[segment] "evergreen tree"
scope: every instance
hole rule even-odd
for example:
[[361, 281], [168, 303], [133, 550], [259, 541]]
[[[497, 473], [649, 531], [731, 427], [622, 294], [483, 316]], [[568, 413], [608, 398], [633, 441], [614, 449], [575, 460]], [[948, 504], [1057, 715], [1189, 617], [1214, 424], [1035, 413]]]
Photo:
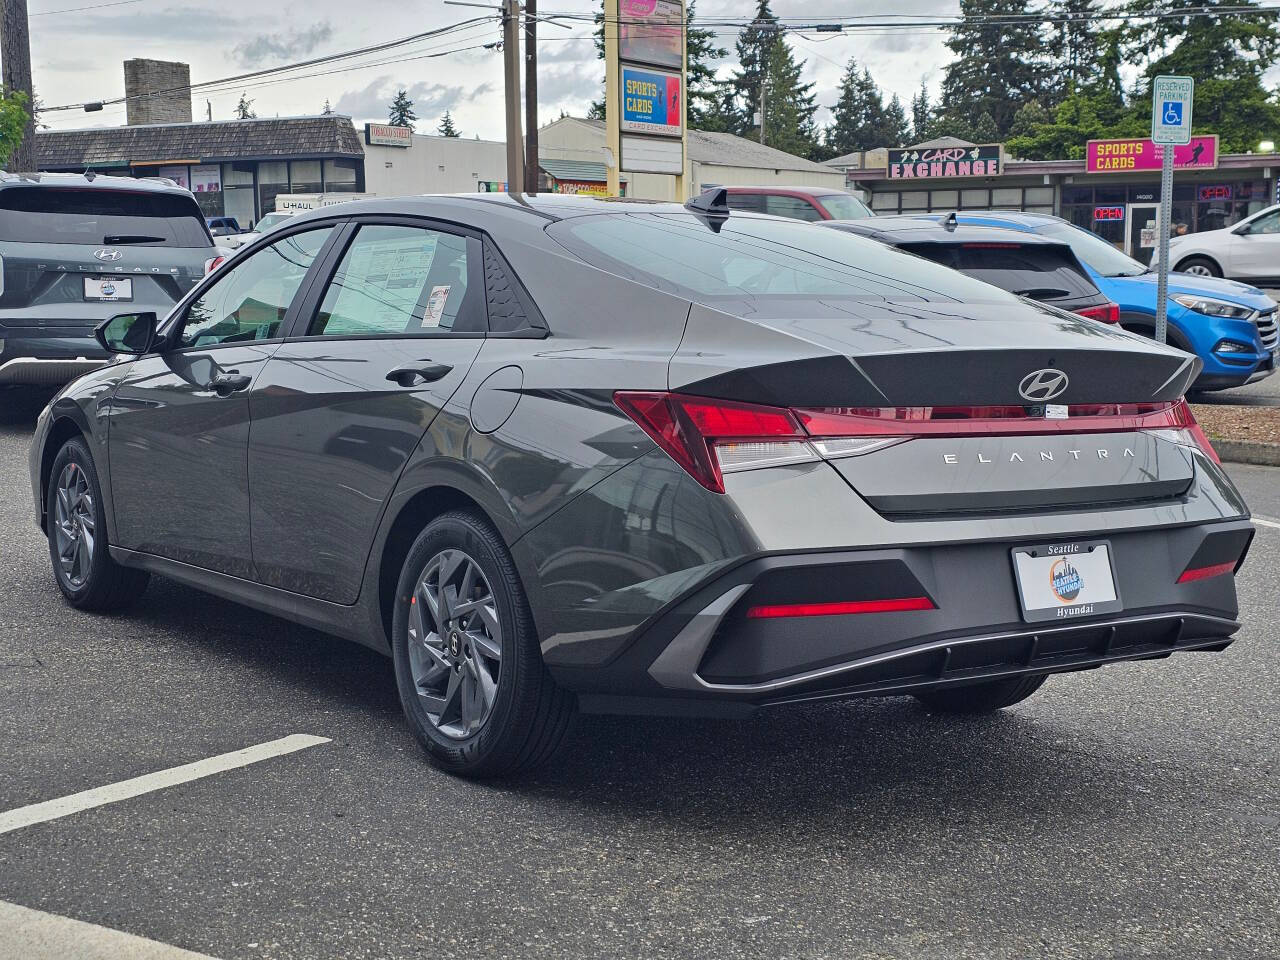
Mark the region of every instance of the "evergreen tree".
[[333, 112], [330, 101], [327, 97], [322, 110], [322, 115], [330, 116]]
[[706, 130], [722, 129], [719, 125], [724, 122], [720, 114], [723, 104], [723, 85], [716, 79], [716, 62], [728, 56], [728, 49], [717, 45], [715, 33], [711, 30], [694, 26], [695, 10], [695, 0], [690, 0], [686, 11], [687, 105], [688, 125], [691, 129]]
[[[1006, 134], [1018, 109], [1041, 94], [1047, 71], [1044, 55], [1044, 43], [1039, 20], [1031, 16], [1029, 0], [960, 0], [962, 20], [952, 28], [946, 44], [958, 57], [945, 68], [941, 109], [950, 129], [970, 124], [976, 127], [984, 114], [989, 114], [998, 140]], [[1014, 23], [1009, 17], [1027, 17]]]
[[764, 124], [764, 143], [797, 156], [805, 157], [822, 156], [815, 119], [817, 106], [813, 83], [802, 83], [800, 77], [804, 64], [795, 60], [790, 48], [781, 35], [775, 35], [768, 50], [766, 79], [767, 89]]
[[865, 68], [860, 71], [855, 59], [851, 58], [848, 62], [838, 90], [838, 99], [832, 108], [833, 122], [827, 127], [825, 138], [827, 146], [837, 155], [899, 144], [887, 144], [881, 139], [886, 123], [885, 110], [880, 91]]
[[389, 116], [388, 123], [393, 126], [408, 127], [412, 130], [418, 118], [413, 111], [413, 101], [408, 98], [406, 89], [400, 88], [389, 108]]
[[[729, 122], [732, 132], [758, 139], [760, 131], [754, 116], [760, 111], [762, 89], [769, 66], [769, 57], [775, 43], [781, 40], [777, 18], [772, 12], [768, 0], [758, 0], [755, 20], [740, 32], [736, 45], [738, 66], [731, 80], [734, 93], [735, 115]], [[772, 88], [766, 100], [766, 106], [774, 98]]]
[[911, 142], [918, 143], [926, 141], [932, 137], [932, 108], [926, 82], [922, 79], [920, 89], [917, 94], [913, 96], [911, 103]]
[[[1142, 116], [1150, 116], [1150, 79], [1159, 74], [1186, 74], [1197, 78], [1194, 121], [1196, 132], [1218, 133], [1224, 153], [1254, 149], [1259, 138], [1280, 128], [1280, 106], [1264, 84], [1264, 73], [1277, 62], [1280, 52], [1280, 28], [1270, 14], [1239, 12], [1241, 6], [1257, 8], [1256, 0], [1131, 0], [1126, 10], [1137, 18], [1127, 21], [1125, 53], [1145, 67], [1126, 116], [1130, 126], [1137, 126]], [[1193, 15], [1193, 11], [1206, 7], [1233, 7], [1233, 12], [1210, 16]], [[1183, 16], [1148, 18], [1155, 10], [1187, 11]]]
[[247, 98], [247, 94], [243, 90], [241, 96], [236, 106], [235, 111], [236, 118], [241, 120], [257, 118], [256, 112], [251, 108], [254, 101]]
[[436, 131], [437, 135], [449, 138], [459, 138], [460, 134], [453, 122], [451, 116], [450, 111], [446, 110], [440, 121]]
[[1083, 90], [1094, 86], [1099, 79], [1102, 63], [1099, 53], [1101, 32], [1096, 18], [1101, 10], [1098, 0], [1051, 0], [1046, 13], [1057, 21], [1049, 25], [1048, 45], [1050, 53], [1050, 68], [1040, 100], [1054, 106], [1075, 90]]
[[905, 110], [901, 101], [895, 93], [885, 108], [883, 118], [882, 139], [881, 146], [905, 146], [911, 142], [911, 136]]

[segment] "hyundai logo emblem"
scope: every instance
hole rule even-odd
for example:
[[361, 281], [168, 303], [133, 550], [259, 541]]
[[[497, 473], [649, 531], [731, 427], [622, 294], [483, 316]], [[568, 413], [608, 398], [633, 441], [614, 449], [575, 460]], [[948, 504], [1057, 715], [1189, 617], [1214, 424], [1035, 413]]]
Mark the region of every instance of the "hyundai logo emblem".
[[1064, 393], [1069, 383], [1069, 378], [1064, 372], [1050, 368], [1045, 368], [1033, 372], [1024, 377], [1019, 384], [1019, 393], [1025, 399], [1033, 403], [1044, 403], [1054, 399]]
[[120, 250], [115, 248], [102, 248], [94, 251], [94, 255], [98, 260], [106, 262], [114, 262], [122, 259], [122, 254]]

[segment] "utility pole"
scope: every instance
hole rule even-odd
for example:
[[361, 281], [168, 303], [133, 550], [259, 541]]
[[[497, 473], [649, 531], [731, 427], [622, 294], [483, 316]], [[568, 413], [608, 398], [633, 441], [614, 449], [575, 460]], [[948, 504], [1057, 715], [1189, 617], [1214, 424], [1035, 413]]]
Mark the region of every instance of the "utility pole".
[[767, 85], [768, 77], [767, 72], [768, 66], [766, 61], [764, 65], [764, 71], [761, 82], [760, 107], [760, 120], [759, 141], [762, 145], [765, 144], [765, 125], [767, 113]]
[[523, 141], [520, 112], [521, 108], [519, 40], [520, 0], [504, 0], [503, 28], [506, 128], [507, 179], [508, 192], [517, 196], [524, 192], [524, 174]]
[[620, 117], [622, 98], [619, 92], [620, 79], [619, 56], [619, 29], [620, 7], [619, 0], [604, 0], [602, 29], [604, 37], [606, 74], [605, 95], [606, 134], [604, 154], [606, 169], [606, 192], [609, 197], [621, 196], [620, 187], [621, 128]]
[[6, 165], [10, 171], [34, 172], [38, 169], [35, 148], [34, 97], [32, 85], [27, 0], [0, 0], [3, 4], [3, 13], [0, 22], [0, 66], [2, 70], [4, 86], [8, 92], [21, 91], [27, 95], [28, 118], [22, 141], [13, 152]]
[[525, 123], [526, 127], [525, 150], [525, 191], [533, 196], [537, 193], [540, 176], [538, 136], [537, 55], [537, 0], [527, 0], [525, 10]]

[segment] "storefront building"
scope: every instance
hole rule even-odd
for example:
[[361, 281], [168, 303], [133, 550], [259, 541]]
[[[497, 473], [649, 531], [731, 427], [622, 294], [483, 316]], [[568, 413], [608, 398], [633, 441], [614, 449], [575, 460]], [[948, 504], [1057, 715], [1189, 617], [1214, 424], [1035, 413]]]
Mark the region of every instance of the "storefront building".
[[[1142, 262], [1149, 262], [1156, 243], [1156, 223], [1160, 197], [1160, 155], [1147, 140], [1092, 141], [1085, 160], [1022, 161], [1008, 158], [1002, 145], [978, 145], [947, 139], [907, 148], [871, 151], [857, 157], [842, 158], [847, 187], [863, 194], [878, 215], [1001, 209], [1055, 214], [1093, 231]], [[1176, 154], [1171, 216], [1173, 233], [1220, 229], [1277, 202], [1277, 178], [1280, 174], [1280, 154], [1218, 154], [1216, 137], [1198, 137]], [[973, 150], [983, 151], [983, 176], [974, 174]], [[992, 170], [991, 151], [1000, 154]]]
[[193, 191], [206, 216], [232, 216], [245, 228], [275, 208], [275, 198], [281, 194], [362, 193], [365, 189], [364, 151], [350, 118], [334, 115], [310, 117], [257, 119], [198, 123], [157, 124], [36, 132], [39, 169], [49, 172], [84, 172], [139, 177], [165, 177]]

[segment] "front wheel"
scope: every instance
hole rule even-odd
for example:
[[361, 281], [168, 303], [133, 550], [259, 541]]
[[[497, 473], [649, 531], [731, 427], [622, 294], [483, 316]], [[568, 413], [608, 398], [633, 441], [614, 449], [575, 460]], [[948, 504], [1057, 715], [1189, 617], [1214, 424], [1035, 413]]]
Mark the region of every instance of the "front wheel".
[[1047, 678], [1044, 674], [1003, 679], [950, 688], [923, 691], [914, 695], [928, 709], [940, 712], [974, 714], [991, 712], [1010, 706], [1028, 698], [1040, 688]]
[[1178, 263], [1177, 271], [1201, 277], [1221, 277], [1223, 273], [1217, 263], [1206, 257], [1194, 256]]
[[121, 566], [112, 559], [107, 546], [105, 512], [98, 478], [91, 455], [83, 440], [76, 438], [67, 441], [58, 452], [51, 469], [46, 499], [46, 531], [53, 570], [59, 587], [65, 598], [78, 609], [101, 612], [123, 608], [138, 599], [148, 586], [149, 573]]
[[415, 540], [401, 571], [393, 620], [393, 656], [402, 706], [413, 733], [434, 763], [451, 772], [470, 777], [498, 776], [530, 769], [550, 759], [565, 738], [576, 710], [574, 697], [557, 686], [543, 665], [531, 614], [509, 551], [489, 525], [468, 512], [452, 512], [433, 520]]

